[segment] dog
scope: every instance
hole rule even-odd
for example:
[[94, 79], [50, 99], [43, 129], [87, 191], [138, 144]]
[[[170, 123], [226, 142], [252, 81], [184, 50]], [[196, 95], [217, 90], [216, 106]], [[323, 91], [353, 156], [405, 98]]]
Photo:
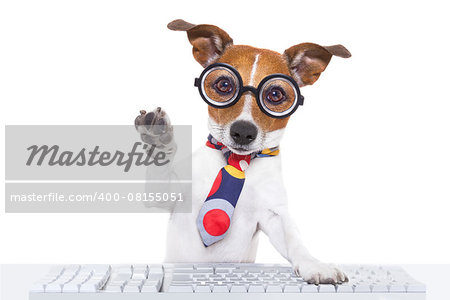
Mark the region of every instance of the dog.
[[[269, 50], [234, 44], [232, 38], [222, 29], [213, 25], [195, 25], [182, 20], [174, 20], [167, 25], [170, 30], [186, 32], [196, 61], [209, 71], [195, 83], [203, 86], [199, 89], [205, 101], [209, 102], [208, 110], [209, 116], [208, 126], [211, 137], [215, 143], [209, 147], [204, 146], [194, 153], [192, 159], [192, 213], [172, 213], [168, 225], [166, 262], [197, 262], [232, 263], [255, 262], [259, 232], [266, 234], [277, 251], [290, 262], [295, 273], [307, 282], [316, 284], [325, 283], [338, 284], [348, 280], [346, 275], [335, 265], [321, 262], [311, 255], [301, 241], [299, 232], [289, 214], [287, 197], [282, 180], [280, 155], [264, 158], [252, 159], [235, 166], [241, 171], [245, 171], [245, 183], [242, 188], [225, 237], [217, 242], [207, 245], [199, 232], [199, 215], [217, 176], [217, 172], [227, 165], [223, 152], [217, 150], [217, 146], [240, 159], [270, 149], [277, 151], [290, 116], [303, 99], [298, 88], [315, 83], [327, 66], [333, 56], [347, 58], [352, 55], [343, 45], [323, 46], [311, 43], [303, 43], [291, 47], [282, 54]], [[176, 146], [169, 146], [171, 138], [167, 134], [171, 127], [167, 113], [160, 108], [148, 113], [143, 110], [135, 121], [135, 125], [146, 125], [148, 130], [140, 131], [142, 140], [172, 153], [176, 152]], [[279, 85], [272, 85], [268, 91], [260, 92], [261, 81], [269, 82], [274, 75]], [[153, 125], [167, 126], [167, 130], [152, 132]], [[234, 99], [227, 94], [234, 94], [240, 88], [239, 96]], [[215, 82], [212, 89], [205, 81]], [[214, 100], [209, 101], [210, 94], [214, 94]], [[298, 102], [288, 104], [286, 99]], [[229, 76], [236, 76], [231, 82]]]

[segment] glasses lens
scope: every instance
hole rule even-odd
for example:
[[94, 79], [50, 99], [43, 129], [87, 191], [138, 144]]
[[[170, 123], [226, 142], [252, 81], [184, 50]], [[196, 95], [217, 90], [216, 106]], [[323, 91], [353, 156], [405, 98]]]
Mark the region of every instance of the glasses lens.
[[239, 81], [237, 75], [229, 69], [222, 66], [218, 66], [208, 71], [202, 78], [201, 86], [201, 90], [206, 99], [212, 104], [218, 106], [224, 106], [234, 101], [238, 95], [239, 89]]
[[275, 77], [266, 81], [262, 87], [259, 95], [263, 108], [271, 115], [280, 117], [289, 114], [295, 107], [298, 100], [298, 96], [297, 91], [293, 83], [287, 79], [282, 77]]

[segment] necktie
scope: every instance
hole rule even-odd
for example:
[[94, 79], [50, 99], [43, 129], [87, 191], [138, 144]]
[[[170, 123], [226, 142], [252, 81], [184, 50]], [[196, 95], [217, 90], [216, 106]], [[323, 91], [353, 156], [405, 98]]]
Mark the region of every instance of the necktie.
[[253, 158], [262, 157], [269, 157], [277, 155], [279, 152], [278, 147], [265, 150], [247, 155], [240, 155], [233, 153], [224, 145], [209, 135], [206, 145], [211, 148], [222, 151], [227, 161], [227, 165], [221, 169], [215, 179], [212, 187], [197, 217], [197, 226], [204, 245], [207, 247], [223, 239], [225, 236], [231, 224], [232, 216], [242, 190], [245, 180], [245, 171]]

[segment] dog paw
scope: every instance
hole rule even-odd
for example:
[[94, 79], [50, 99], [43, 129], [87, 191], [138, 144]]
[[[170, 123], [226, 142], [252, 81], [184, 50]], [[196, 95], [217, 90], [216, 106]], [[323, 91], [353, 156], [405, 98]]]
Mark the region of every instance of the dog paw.
[[148, 143], [146, 144], [154, 145], [160, 148], [164, 147], [170, 144], [173, 139], [173, 128], [171, 125], [170, 120], [167, 113], [159, 107], [154, 110], [148, 113], [144, 110], [140, 110], [140, 115], [136, 117], [135, 121], [135, 125], [136, 129], [140, 135], [143, 142]]
[[293, 265], [293, 269], [297, 276], [301, 277], [307, 282], [311, 284], [339, 284], [348, 281], [348, 278], [336, 265], [324, 263], [316, 260], [307, 260]]

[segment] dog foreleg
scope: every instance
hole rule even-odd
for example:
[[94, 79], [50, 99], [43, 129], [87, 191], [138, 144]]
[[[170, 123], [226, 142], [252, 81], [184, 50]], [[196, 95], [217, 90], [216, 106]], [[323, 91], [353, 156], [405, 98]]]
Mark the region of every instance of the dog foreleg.
[[289, 214], [287, 205], [283, 205], [267, 210], [259, 223], [259, 227], [269, 238], [271, 242], [280, 254], [290, 262], [296, 274], [308, 282], [317, 284], [322, 283], [340, 283], [348, 280], [345, 274], [334, 265], [321, 262], [313, 257], [302, 243], [299, 231]]

